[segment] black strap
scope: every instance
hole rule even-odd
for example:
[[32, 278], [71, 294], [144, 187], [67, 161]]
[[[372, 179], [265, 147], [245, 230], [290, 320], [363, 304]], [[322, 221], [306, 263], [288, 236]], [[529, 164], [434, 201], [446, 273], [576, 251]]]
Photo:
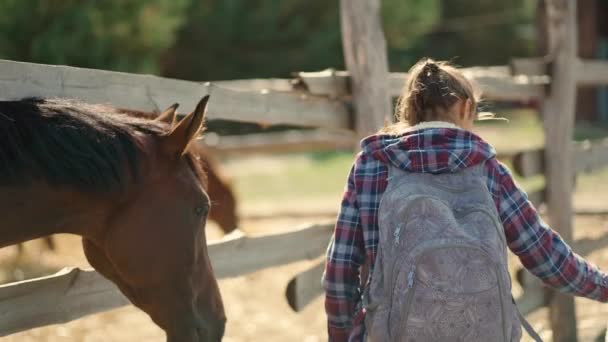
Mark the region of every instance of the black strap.
[[512, 296], [512, 300], [518, 317], [521, 324], [524, 328], [530, 337], [536, 342], [541, 342], [543, 341], [541, 337], [536, 332], [525, 318], [518, 308], [514, 298]]

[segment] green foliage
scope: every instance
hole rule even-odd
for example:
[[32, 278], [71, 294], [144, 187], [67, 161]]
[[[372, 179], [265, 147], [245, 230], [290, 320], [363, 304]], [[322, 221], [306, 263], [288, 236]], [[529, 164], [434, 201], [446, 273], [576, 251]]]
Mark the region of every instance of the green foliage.
[[522, 57], [533, 55], [534, 50], [534, 30], [533, 26], [534, 6], [529, 5], [534, 2], [523, 0], [503, 1], [491, 0], [481, 0], [473, 2], [465, 0], [442, 0], [440, 8], [440, 20], [430, 33], [402, 52], [393, 52], [393, 66], [397, 65], [404, 69], [420, 57], [431, 56], [437, 59], [452, 60], [461, 65], [494, 65], [507, 64], [513, 56]]
[[338, 1], [310, 0], [281, 1], [277, 0], [208, 0], [192, 2], [187, 22], [180, 32], [176, 44], [163, 61], [163, 74], [185, 79], [205, 80], [256, 77], [265, 77], [288, 76], [290, 72], [302, 70], [317, 70], [329, 67], [342, 67], [342, 60], [338, 5]]
[[157, 72], [159, 55], [173, 44], [175, 29], [182, 24], [185, 9], [190, 0], [106, 0], [102, 1], [88, 0], [2, 0], [0, 4], [0, 52], [0, 58], [52, 64], [63, 64], [84, 67], [137, 72]]
[[[329, 67], [344, 68], [340, 32], [339, 1], [311, 0], [282, 1], [278, 0], [194, 0], [188, 12], [187, 22], [180, 31], [176, 45], [164, 55], [162, 74], [185, 79], [203, 80], [263, 77], [287, 77], [291, 71], [321, 70]], [[388, 47], [389, 62], [392, 70], [405, 71], [422, 56], [453, 60], [462, 65], [504, 64], [513, 56], [530, 56], [533, 46], [533, 19], [534, 7], [526, 0], [503, 1], [493, 0], [468, 1], [464, 0], [382, 0], [382, 19]]]
[[384, 31], [387, 41], [389, 50], [394, 49], [406, 49], [432, 29], [436, 25], [440, 18], [440, 14], [441, 0], [382, 0], [382, 18]]
[[[174, 77], [197, 80], [228, 79], [254, 77], [287, 77], [291, 71], [316, 71], [331, 67], [343, 68], [339, 10], [339, 1], [311, 0], [280, 1], [276, 0], [210, 0], [206, 1], [195, 1], [190, 9], [187, 23], [180, 32], [177, 44], [166, 56], [163, 63], [163, 73]], [[439, 0], [383, 0], [382, 13], [389, 47], [407, 47], [431, 28], [439, 17], [438, 13]]]
[[[156, 73], [184, 79], [205, 80], [262, 77], [288, 77], [291, 71], [313, 71], [331, 67], [339, 69], [344, 68], [340, 32], [339, 1], [313, 0], [8, 0], [1, 0], [0, 8], [0, 58], [124, 71]], [[461, 65], [505, 64], [512, 56], [529, 56], [532, 51], [534, 2], [523, 0], [504, 1], [492, 0], [469, 1], [463, 0], [382, 0], [381, 10], [391, 70], [406, 71], [419, 57], [430, 56], [439, 59], [454, 59]]]

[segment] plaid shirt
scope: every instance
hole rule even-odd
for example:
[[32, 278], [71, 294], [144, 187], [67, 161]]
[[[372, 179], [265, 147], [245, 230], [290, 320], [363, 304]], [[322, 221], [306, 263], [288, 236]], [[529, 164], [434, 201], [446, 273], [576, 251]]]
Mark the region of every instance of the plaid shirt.
[[573, 252], [560, 236], [545, 224], [529, 201], [525, 192], [518, 188], [507, 168], [495, 159], [495, 150], [475, 134], [462, 129], [441, 127], [415, 128], [401, 135], [375, 135], [362, 140], [362, 151], [357, 157], [350, 171], [334, 233], [328, 249], [324, 279], [326, 312], [328, 317], [329, 341], [363, 341], [365, 334], [363, 323], [365, 313], [361, 304], [360, 270], [363, 264], [369, 265], [372, 275], [378, 242], [378, 209], [381, 197], [387, 186], [387, 163], [408, 171], [435, 173], [455, 172], [461, 169], [481, 163], [485, 164], [487, 186], [495, 202], [504, 230], [509, 249], [518, 256], [524, 266], [546, 284], [563, 292], [602, 301], [608, 301], [608, 276]]

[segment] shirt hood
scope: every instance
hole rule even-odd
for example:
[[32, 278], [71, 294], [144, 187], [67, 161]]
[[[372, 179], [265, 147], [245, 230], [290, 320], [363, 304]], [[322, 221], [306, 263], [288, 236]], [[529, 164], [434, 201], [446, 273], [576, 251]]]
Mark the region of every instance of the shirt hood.
[[385, 163], [390, 164], [400, 169], [410, 172], [435, 173], [452, 173], [484, 162], [495, 157], [496, 153], [493, 147], [476, 134], [445, 122], [426, 122], [409, 128], [404, 134], [378, 134], [363, 139], [361, 143], [362, 151]]

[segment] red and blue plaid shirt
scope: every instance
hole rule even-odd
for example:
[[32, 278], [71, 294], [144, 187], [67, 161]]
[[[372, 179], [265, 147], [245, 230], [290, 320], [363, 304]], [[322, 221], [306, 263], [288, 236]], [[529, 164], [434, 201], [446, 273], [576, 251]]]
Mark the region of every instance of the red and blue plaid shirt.
[[524, 266], [546, 284], [563, 292], [602, 301], [608, 301], [608, 276], [573, 252], [560, 236], [544, 223], [524, 192], [515, 183], [508, 169], [495, 159], [495, 150], [477, 135], [465, 130], [440, 125], [440, 127], [415, 128], [401, 135], [375, 135], [362, 140], [362, 151], [357, 157], [350, 171], [334, 233], [328, 249], [324, 279], [326, 312], [328, 317], [329, 341], [362, 341], [365, 335], [363, 321], [365, 314], [361, 304], [360, 270], [364, 263], [370, 267], [369, 274], [373, 274], [373, 268], [378, 242], [378, 206], [387, 185], [387, 163], [408, 171], [435, 173], [456, 172], [461, 169], [482, 163], [485, 165], [487, 186], [496, 204], [510, 250], [518, 256]]

